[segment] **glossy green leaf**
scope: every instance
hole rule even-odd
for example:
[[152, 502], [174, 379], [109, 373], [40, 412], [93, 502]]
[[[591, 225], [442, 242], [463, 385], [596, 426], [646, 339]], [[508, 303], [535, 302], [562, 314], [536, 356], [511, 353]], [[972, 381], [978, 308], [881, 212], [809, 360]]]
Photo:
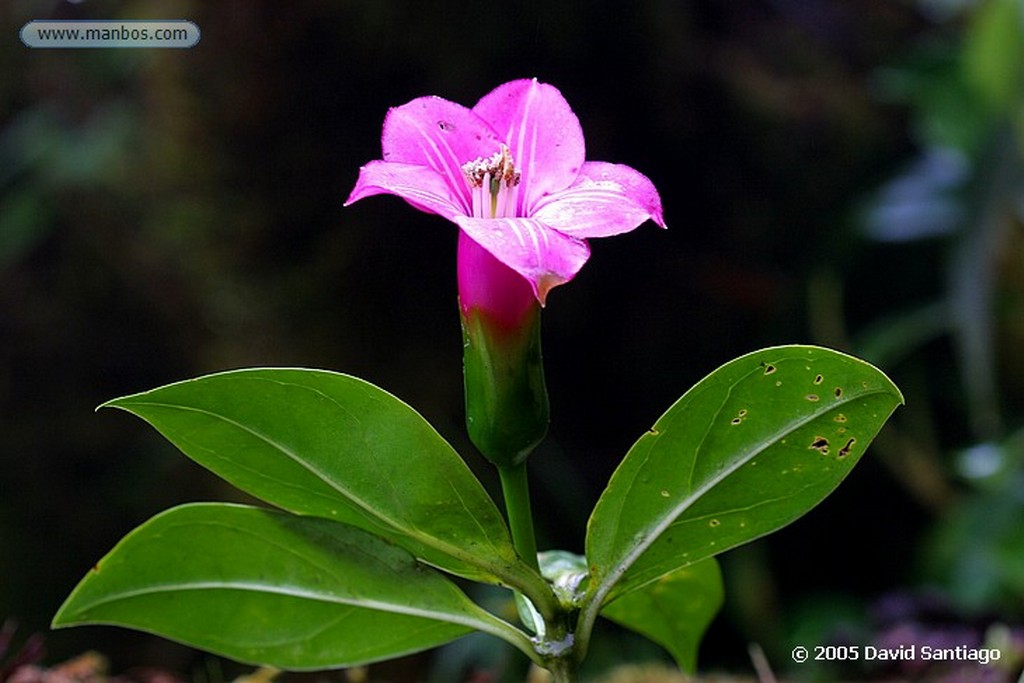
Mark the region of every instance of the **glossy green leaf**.
[[721, 366], [691, 389], [634, 445], [614, 474], [590, 518], [586, 544], [591, 573], [587, 608], [591, 613], [618, 595], [640, 588], [675, 570], [764, 535], [795, 520], [825, 498], [850, 471], [902, 398], [898, 389], [881, 371], [862, 361], [828, 349], [806, 346], [783, 346], [757, 351]]
[[408, 552], [358, 528], [325, 520], [244, 506], [224, 504], [190, 504], [163, 512], [129, 534], [86, 575], [54, 617], [54, 627], [88, 624], [113, 624], [150, 632], [243, 662], [299, 670], [346, 666], [384, 659], [437, 646], [479, 629], [516, 642], [518, 631], [479, 608], [442, 574], [417, 562]]
[[671, 572], [637, 590], [622, 595], [602, 609], [601, 615], [625, 627], [644, 635], [664, 647], [671, 653], [680, 669], [690, 673], [695, 671], [698, 651], [701, 639], [723, 603], [724, 591], [720, 569], [714, 557]]
[[416, 411], [390, 394], [360, 379], [332, 372], [303, 369], [248, 369], [210, 375], [113, 400], [103, 405], [124, 409], [146, 420], [188, 456], [246, 492], [285, 510], [349, 523], [396, 542], [426, 562], [465, 577], [490, 582], [520, 583], [528, 568], [517, 558], [501, 513], [458, 454]]

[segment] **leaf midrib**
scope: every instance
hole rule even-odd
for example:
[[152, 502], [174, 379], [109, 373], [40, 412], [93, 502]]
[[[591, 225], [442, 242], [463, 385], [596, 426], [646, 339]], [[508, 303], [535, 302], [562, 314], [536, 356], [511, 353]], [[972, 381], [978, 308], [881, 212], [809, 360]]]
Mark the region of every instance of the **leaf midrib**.
[[268, 594], [322, 603], [342, 605], [430, 619], [452, 623], [480, 630], [487, 630], [488, 626], [484, 622], [469, 615], [460, 615], [456, 613], [414, 608], [403, 603], [353, 598], [326, 593], [320, 593], [292, 586], [273, 586], [253, 581], [196, 581], [177, 583], [166, 582], [143, 588], [107, 594], [103, 600], [92, 601], [80, 606], [79, 613], [86, 612], [106, 605], [141, 597], [166, 593], [180, 593], [193, 591], [224, 590], [234, 590], [260, 594]]

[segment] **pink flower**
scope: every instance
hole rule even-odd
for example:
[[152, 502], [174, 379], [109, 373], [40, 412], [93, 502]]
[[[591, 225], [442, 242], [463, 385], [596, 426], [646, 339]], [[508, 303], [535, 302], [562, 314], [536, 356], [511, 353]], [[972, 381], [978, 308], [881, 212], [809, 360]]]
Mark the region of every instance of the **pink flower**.
[[530, 78], [505, 83], [486, 95], [471, 109], [437, 97], [422, 97], [390, 110], [385, 118], [382, 137], [383, 158], [363, 165], [357, 183], [345, 205], [375, 194], [396, 194], [418, 209], [445, 217], [460, 227], [460, 297], [463, 307], [472, 305], [474, 287], [489, 288], [495, 277], [510, 285], [501, 263], [520, 277], [526, 287], [510, 282], [543, 304], [549, 290], [572, 279], [590, 256], [586, 239], [629, 232], [650, 218], [664, 228], [660, 198], [651, 180], [630, 167], [604, 162], [585, 161], [584, 137], [577, 118], [557, 88]]

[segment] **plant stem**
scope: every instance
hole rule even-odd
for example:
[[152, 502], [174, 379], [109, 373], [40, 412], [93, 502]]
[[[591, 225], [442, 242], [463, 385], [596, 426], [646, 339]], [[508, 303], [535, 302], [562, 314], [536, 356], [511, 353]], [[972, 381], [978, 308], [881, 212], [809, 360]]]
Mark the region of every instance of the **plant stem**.
[[514, 546], [521, 557], [529, 566], [538, 571], [537, 548], [532, 515], [525, 459], [521, 464], [498, 467], [506, 510]]
[[543, 641], [536, 646], [543, 659], [543, 665], [551, 674], [553, 683], [577, 683], [579, 667], [582, 657], [577, 650], [575, 635], [571, 628], [571, 614], [563, 610], [557, 617], [546, 622], [547, 628]]
[[[509, 524], [515, 549], [524, 561], [535, 570], [539, 571], [536, 541], [531, 507], [526, 465], [525, 461], [519, 464], [498, 467]], [[567, 627], [567, 615], [559, 609], [555, 614], [545, 613], [547, 646], [554, 640], [555, 647], [538, 646], [538, 651], [549, 649], [547, 656], [543, 655], [543, 666], [549, 670], [552, 676], [552, 683], [576, 683], [578, 679], [578, 661], [572, 644], [573, 638]], [[545, 607], [538, 605], [543, 613]]]
[[552, 676], [552, 683], [577, 683], [578, 679], [578, 668], [574, 659], [570, 657], [568, 658], [558, 658], [547, 663], [548, 669]]

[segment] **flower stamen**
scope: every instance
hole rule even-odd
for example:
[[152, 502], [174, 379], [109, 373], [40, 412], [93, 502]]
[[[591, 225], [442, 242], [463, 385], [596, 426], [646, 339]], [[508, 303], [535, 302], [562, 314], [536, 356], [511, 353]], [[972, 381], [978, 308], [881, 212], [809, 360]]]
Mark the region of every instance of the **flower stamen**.
[[[522, 174], [516, 169], [509, 149], [506, 145], [501, 144], [499, 151], [489, 157], [482, 157], [464, 164], [461, 168], [470, 187], [473, 203], [473, 216], [480, 218], [498, 218], [514, 216], [516, 211], [517, 189]], [[484, 214], [484, 207], [489, 207], [489, 214]]]

